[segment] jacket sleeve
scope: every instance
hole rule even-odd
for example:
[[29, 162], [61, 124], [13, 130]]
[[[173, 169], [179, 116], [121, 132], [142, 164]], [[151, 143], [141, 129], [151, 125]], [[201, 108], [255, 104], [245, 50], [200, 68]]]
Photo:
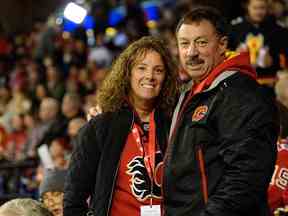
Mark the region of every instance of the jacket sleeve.
[[93, 124], [93, 119], [88, 122], [79, 132], [73, 143], [74, 145], [74, 150], [72, 154], [68, 171], [66, 178], [64, 190], [64, 216], [76, 216], [74, 215], [84, 216], [88, 211], [88, 198], [92, 196], [94, 192], [94, 187], [96, 178], [97, 166], [99, 159], [100, 155], [99, 144], [99, 137], [102, 131], [97, 130]]
[[277, 153], [276, 144], [279, 128], [278, 123], [278, 113], [273, 99], [267, 99], [260, 95], [253, 92], [243, 92], [239, 96], [239, 90], [227, 89], [222, 92], [222, 100], [219, 104], [219, 112], [217, 111], [216, 117], [219, 139], [219, 155], [222, 159], [224, 168], [223, 175], [216, 188], [209, 196], [205, 210], [201, 214], [201, 216], [232, 216], [243, 215], [248, 210], [259, 209], [267, 204], [266, 194], [269, 183], [273, 173]]

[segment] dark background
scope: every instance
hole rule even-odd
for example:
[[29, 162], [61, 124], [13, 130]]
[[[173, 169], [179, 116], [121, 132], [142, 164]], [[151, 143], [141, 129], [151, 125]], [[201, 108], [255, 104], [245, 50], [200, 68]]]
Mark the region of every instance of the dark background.
[[[0, 8], [0, 26], [2, 31], [9, 34], [16, 33], [27, 32], [31, 31], [34, 22], [41, 21], [45, 21], [48, 15], [54, 12], [58, 8], [65, 5], [70, 0], [5, 0], [1, 1]], [[208, 4], [216, 7], [220, 9], [225, 16], [229, 19], [235, 18], [240, 15], [243, 11], [241, 7], [241, 3], [244, 0], [193, 0], [194, 3]], [[100, 0], [96, 2], [105, 2], [108, 0]], [[90, 0], [91, 3], [94, 0]]]

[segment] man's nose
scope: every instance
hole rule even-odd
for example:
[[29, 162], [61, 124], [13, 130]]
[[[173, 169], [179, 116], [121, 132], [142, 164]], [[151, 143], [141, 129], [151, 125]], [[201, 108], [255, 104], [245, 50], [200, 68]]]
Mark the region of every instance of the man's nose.
[[194, 43], [191, 43], [187, 51], [187, 56], [195, 56], [199, 54], [199, 52], [197, 48]]

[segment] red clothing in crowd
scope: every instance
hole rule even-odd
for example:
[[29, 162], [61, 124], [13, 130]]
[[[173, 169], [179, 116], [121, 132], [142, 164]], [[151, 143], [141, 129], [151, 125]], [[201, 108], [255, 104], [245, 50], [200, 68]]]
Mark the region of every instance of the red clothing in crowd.
[[268, 189], [268, 200], [271, 212], [271, 215], [278, 208], [283, 207], [288, 204], [288, 141], [287, 139], [283, 139], [279, 141], [278, 146], [277, 162], [276, 163], [274, 173]]
[[5, 130], [0, 124], [0, 159], [1, 157], [1, 156], [4, 152], [5, 145], [6, 141], [6, 137], [7, 135]]
[[9, 159], [14, 160], [20, 159], [22, 151], [26, 142], [27, 142], [27, 135], [26, 131], [22, 130], [24, 131], [17, 131], [13, 132], [8, 135], [7, 140], [5, 146], [5, 153]]

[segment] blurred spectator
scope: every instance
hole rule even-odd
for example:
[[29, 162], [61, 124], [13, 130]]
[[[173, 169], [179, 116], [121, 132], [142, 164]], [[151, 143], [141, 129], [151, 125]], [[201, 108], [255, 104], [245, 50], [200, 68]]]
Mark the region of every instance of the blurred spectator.
[[288, 22], [287, 9], [286, 2], [283, 0], [272, 0], [270, 3], [270, 8], [269, 6], [270, 11], [269, 11], [271, 15], [273, 15], [275, 17], [277, 24], [284, 28], [288, 28]]
[[62, 113], [67, 120], [69, 120], [73, 118], [78, 117], [84, 116], [84, 114], [81, 108], [82, 107], [82, 103], [80, 95], [76, 94], [66, 93], [64, 97], [63, 98], [62, 105], [61, 107]]
[[[41, 74], [40, 67], [36, 62], [32, 61], [31, 61], [26, 65], [27, 77], [27, 92], [29, 97], [31, 98], [32, 102], [34, 102], [36, 97], [35, 93], [36, 91], [37, 86], [43, 79], [40, 74]], [[37, 104], [38, 106], [40, 105], [38, 104]]]
[[0, 207], [0, 216], [53, 216], [51, 212], [43, 206], [43, 204], [35, 200], [28, 198], [21, 198], [23, 199], [17, 198], [19, 199], [14, 199], [7, 202]]
[[34, 158], [36, 155], [36, 147], [42, 144], [43, 144], [46, 135], [55, 122], [57, 122], [59, 115], [60, 106], [58, 101], [56, 99], [52, 98], [44, 98], [40, 105], [39, 114], [40, 123], [30, 132], [29, 136], [25, 151], [28, 157], [30, 157]]
[[62, 216], [63, 214], [63, 192], [66, 173], [66, 170], [60, 170], [56, 169], [54, 170], [45, 170], [44, 172], [44, 176], [43, 180], [40, 185], [39, 190], [40, 197], [45, 206], [53, 213], [53, 216]]
[[25, 129], [24, 121], [23, 116], [22, 114], [16, 114], [12, 116], [11, 121], [12, 130], [7, 136], [7, 140], [5, 146], [5, 155], [7, 159], [11, 161], [15, 161], [20, 160], [24, 158], [23, 153], [24, 146], [27, 141], [27, 133]]
[[[9, 97], [9, 100], [5, 108], [4, 112], [2, 116], [0, 114], [0, 122], [4, 128], [8, 131], [12, 130], [11, 129], [10, 121], [11, 117], [15, 114], [23, 114], [26, 112], [30, 111], [31, 107], [31, 101], [29, 97], [27, 96], [25, 91], [27, 86], [26, 79], [26, 75], [25, 71], [22, 70], [22, 66], [18, 65], [17, 65], [13, 72], [11, 74], [10, 79], [11, 97]], [[3, 89], [2, 87], [2, 94], [4, 94], [4, 100], [3, 98], [4, 103], [9, 94], [5, 86]]]
[[105, 46], [104, 41], [104, 36], [103, 34], [99, 34], [97, 35], [96, 36], [96, 43], [95, 47], [91, 48], [89, 53], [88, 56], [88, 61], [90, 65], [94, 63], [97, 68], [106, 68], [111, 66], [113, 56], [110, 50]]
[[70, 120], [76, 117], [80, 117], [84, 116], [84, 114], [81, 108], [82, 104], [81, 98], [79, 94], [66, 93], [63, 98], [61, 106], [61, 112], [62, 116], [58, 118], [58, 117], [54, 118], [47, 126], [47, 129], [43, 135], [42, 139], [38, 142], [38, 146], [42, 144], [47, 144], [49, 145], [56, 138], [60, 137], [67, 138], [68, 134], [67, 133], [68, 124]]
[[53, 27], [49, 26], [44, 23], [38, 23], [37, 26], [37, 40], [35, 54], [35, 58], [38, 59], [42, 59], [46, 56], [52, 56], [54, 53], [55, 49], [54, 45], [54, 41], [56, 36], [56, 31], [55, 27]]
[[0, 85], [0, 116], [4, 114], [6, 111], [7, 110], [6, 107], [10, 98], [10, 92], [7, 86], [4, 85]]
[[61, 73], [58, 67], [50, 65], [51, 66], [46, 67], [46, 75], [48, 92], [51, 97], [55, 98], [60, 101], [61, 101], [65, 93], [65, 87], [63, 82], [62, 79], [63, 78]]
[[4, 148], [6, 143], [7, 135], [5, 130], [1, 125], [0, 123], [0, 163], [4, 158]]
[[280, 118], [280, 130], [279, 139], [277, 145], [278, 152], [277, 155], [277, 161], [275, 167], [274, 173], [272, 177], [268, 191], [268, 200], [270, 208], [271, 214], [272, 216], [274, 211], [278, 208], [282, 208], [286, 205], [288, 205], [288, 200], [285, 201], [284, 196], [284, 191], [288, 189], [288, 182], [286, 177], [288, 173], [288, 162], [287, 158], [288, 158], [288, 71], [278, 72], [278, 80], [275, 86], [275, 90], [276, 96], [278, 103]]
[[258, 76], [270, 76], [275, 77], [276, 73], [280, 66], [279, 63], [279, 56], [281, 52], [282, 47], [286, 48], [287, 46], [284, 42], [284, 35], [285, 31], [279, 26], [277, 25], [275, 21], [268, 16], [268, 0], [247, 0], [245, 5], [246, 11], [246, 15], [232, 20], [231, 37], [230, 45], [232, 49], [236, 49], [238, 51], [249, 51], [251, 63], [255, 66]]
[[78, 94], [81, 96], [85, 95], [86, 93], [86, 89], [84, 85], [82, 84], [86, 84], [81, 82], [80, 81], [80, 73], [81, 69], [79, 66], [75, 65], [71, 65], [69, 71], [68, 75], [68, 79], [66, 81], [65, 92], [68, 93]]
[[41, 83], [37, 84], [37, 85], [35, 89], [35, 101], [34, 101], [37, 106], [38, 103], [38, 107], [40, 105], [41, 101], [45, 98], [50, 96], [50, 95], [47, 88], [45, 84]]
[[91, 14], [93, 17], [96, 23], [96, 25], [94, 29], [95, 33], [98, 34], [104, 33], [106, 29], [108, 26], [108, 13], [111, 6], [112, 5], [109, 5], [111, 1], [101, 0], [103, 1], [92, 1], [91, 6]]
[[70, 150], [71, 150], [70, 146], [65, 139], [66, 138], [60, 138], [60, 137], [52, 140], [52, 141], [49, 148], [50, 153], [55, 166], [58, 169], [67, 169], [68, 165], [68, 155], [70, 154]]
[[140, 1], [134, 0], [125, 0], [124, 2], [124, 6], [126, 10], [126, 16], [123, 24], [121, 25], [125, 25], [126, 31], [127, 29], [128, 38], [130, 38], [130, 42], [140, 38], [141, 37], [149, 34], [149, 32], [148, 28], [146, 24], [147, 20], [139, 2]]
[[32, 130], [36, 127], [38, 122], [37, 121], [35, 114], [32, 112], [27, 112], [26, 114], [25, 112], [23, 119], [26, 130], [28, 134], [31, 133]]
[[268, 189], [268, 201], [270, 209], [271, 215], [273, 215], [274, 211], [278, 208], [284, 208], [287, 204], [288, 206], [287, 193], [286, 196], [284, 192], [288, 190], [288, 183], [287, 179], [288, 171], [288, 139], [279, 139], [277, 146], [278, 151], [277, 155], [277, 159], [273, 176], [272, 177], [269, 188]]
[[68, 133], [70, 140], [74, 140], [72, 139], [77, 135], [79, 130], [86, 122], [87, 121], [83, 118], [75, 118], [71, 120], [70, 119], [68, 126]]
[[[87, 62], [87, 47], [86, 42], [87, 40], [85, 36], [84, 40], [78, 39], [77, 38], [74, 42], [73, 50], [72, 55], [73, 53], [71, 64], [78, 65], [76, 66], [82, 67], [80, 66], [85, 66]], [[86, 37], [86, 32], [84, 29], [84, 34]]]
[[288, 73], [287, 71], [283, 71], [278, 73], [278, 80], [275, 86], [275, 90], [276, 96], [278, 103], [279, 110], [280, 114], [280, 124], [281, 128], [280, 133], [280, 138], [282, 139], [286, 139], [288, 136]]
[[94, 94], [89, 94], [91, 95], [87, 95], [85, 98], [85, 100], [84, 109], [83, 107], [86, 117], [89, 113], [89, 110], [92, 108], [96, 107], [96, 98]]

